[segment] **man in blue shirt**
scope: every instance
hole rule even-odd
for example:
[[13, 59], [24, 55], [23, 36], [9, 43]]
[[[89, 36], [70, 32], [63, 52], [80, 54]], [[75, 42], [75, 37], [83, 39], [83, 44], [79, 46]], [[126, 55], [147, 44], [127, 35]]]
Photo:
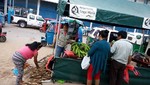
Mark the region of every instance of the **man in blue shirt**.
[[83, 26], [81, 24], [78, 29], [78, 42], [81, 43], [82, 41], [83, 33], [82, 28], [83, 30]]

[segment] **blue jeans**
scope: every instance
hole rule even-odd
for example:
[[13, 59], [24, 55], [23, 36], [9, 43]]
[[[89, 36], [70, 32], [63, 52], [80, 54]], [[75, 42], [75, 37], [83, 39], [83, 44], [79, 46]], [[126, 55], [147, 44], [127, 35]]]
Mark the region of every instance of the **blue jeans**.
[[61, 47], [57, 45], [56, 50], [55, 57], [57, 58], [61, 56], [62, 55], [60, 54], [64, 52], [64, 47]]

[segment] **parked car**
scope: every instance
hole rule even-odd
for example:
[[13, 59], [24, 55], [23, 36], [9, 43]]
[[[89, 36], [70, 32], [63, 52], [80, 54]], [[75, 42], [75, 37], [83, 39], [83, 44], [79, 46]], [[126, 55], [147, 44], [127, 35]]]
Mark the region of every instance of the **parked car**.
[[[130, 42], [138, 45], [141, 45], [143, 42], [148, 42], [149, 41], [149, 35], [146, 34], [144, 34], [144, 39], [143, 39], [143, 34], [141, 33], [128, 32], [127, 40]], [[144, 40], [144, 41], [143, 41]]]
[[0, 12], [0, 23], [2, 24], [2, 28], [5, 24], [5, 17], [3, 13], [4, 12]]
[[35, 27], [39, 28], [42, 27], [42, 26], [44, 22], [44, 18], [43, 20], [42, 16], [29, 13], [29, 14], [26, 15], [28, 16], [21, 16], [23, 17], [17, 16], [13, 16], [13, 20], [12, 23], [16, 23], [17, 24], [21, 27], [23, 28], [28, 26]]
[[[105, 28], [99, 27], [95, 27], [88, 33], [88, 37], [93, 38], [93, 39], [97, 37], [99, 33], [99, 31], [106, 30]], [[107, 41], [110, 42], [113, 40], [116, 40], [118, 31], [117, 30], [107, 29], [109, 32]]]
[[[105, 30], [106, 30], [106, 28], [100, 27], [94, 27], [89, 33], [88, 31], [88, 36], [86, 42], [88, 45], [92, 46], [92, 44], [98, 40], [98, 36], [100, 31]], [[117, 30], [107, 29], [109, 31], [107, 39], [107, 42], [114, 43], [112, 42], [117, 40], [117, 35], [118, 31]]]

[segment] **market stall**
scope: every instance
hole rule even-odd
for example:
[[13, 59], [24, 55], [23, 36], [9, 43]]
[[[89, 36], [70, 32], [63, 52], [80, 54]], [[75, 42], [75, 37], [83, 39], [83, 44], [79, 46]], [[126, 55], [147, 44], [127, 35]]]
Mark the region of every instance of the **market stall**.
[[[94, 1], [94, 2], [90, 0], [59, 0], [58, 9], [58, 13], [60, 16], [67, 16], [72, 17], [78, 19], [85, 20], [89, 21], [102, 23], [114, 25], [118, 26], [131, 27], [141, 29], [150, 29], [150, 24], [148, 23], [150, 20], [150, 18], [144, 18], [146, 17], [150, 17], [150, 12], [149, 10], [150, 6], [147, 6], [129, 2], [130, 1], [120, 0], [104, 0], [106, 1], [100, 0]], [[86, 81], [86, 70], [82, 70], [81, 67], [81, 60], [77, 59], [65, 58], [55, 58], [55, 61], [53, 70], [53, 74], [52, 78], [55, 80], [59, 79], [63, 80], [80, 82], [85, 83]], [[130, 81], [129, 85], [139, 85], [143, 84], [145, 85], [149, 85], [150, 81], [149, 82], [150, 76], [147, 74], [150, 74], [150, 69], [148, 68], [137, 67], [136, 69], [141, 73], [140, 77], [136, 77], [132, 72], [129, 72], [130, 76]], [[101, 83], [101, 84], [106, 85], [108, 85], [108, 75], [102, 76], [105, 74], [102, 74]], [[108, 63], [107, 73], [108, 71], [109, 65]], [[119, 4], [118, 6], [118, 2], [124, 4]], [[136, 10], [141, 12], [139, 12], [137, 13]], [[139, 9], [135, 8], [138, 7]]]

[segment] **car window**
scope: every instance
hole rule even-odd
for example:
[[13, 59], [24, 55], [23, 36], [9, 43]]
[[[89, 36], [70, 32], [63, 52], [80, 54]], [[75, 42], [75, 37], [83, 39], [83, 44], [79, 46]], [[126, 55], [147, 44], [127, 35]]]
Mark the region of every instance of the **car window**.
[[93, 33], [95, 29], [93, 29], [88, 33], [91, 34]]
[[30, 15], [29, 18], [30, 19], [34, 20], [35, 18], [35, 16], [34, 15]]
[[94, 34], [94, 36], [98, 36], [98, 35], [100, 31], [98, 30], [96, 30]]
[[133, 38], [129, 36], [128, 35], [128, 40], [132, 40]]
[[42, 17], [38, 16], [35, 18], [39, 21], [44, 21], [44, 19]]
[[112, 32], [110, 33], [109, 42], [116, 41], [118, 36], [117, 32]]

